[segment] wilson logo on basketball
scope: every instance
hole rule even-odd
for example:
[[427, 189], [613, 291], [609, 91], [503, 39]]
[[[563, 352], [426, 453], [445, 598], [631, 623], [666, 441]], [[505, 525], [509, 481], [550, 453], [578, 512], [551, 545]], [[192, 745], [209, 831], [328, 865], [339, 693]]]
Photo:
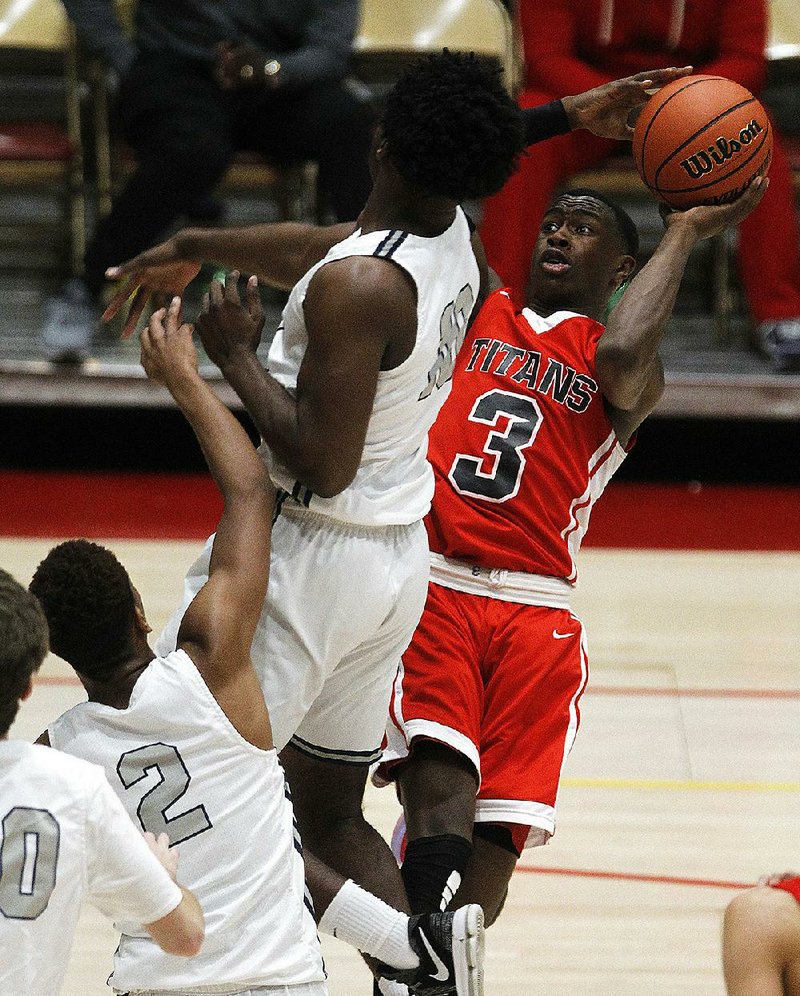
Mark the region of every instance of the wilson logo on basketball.
[[748, 146], [763, 129], [754, 118], [748, 125], [739, 132], [737, 138], [727, 139], [723, 137], [717, 138], [715, 144], [708, 146], [706, 150], [696, 152], [680, 162], [680, 166], [684, 169], [691, 179], [697, 179], [711, 172], [716, 165], [722, 166], [740, 153], [744, 147]]

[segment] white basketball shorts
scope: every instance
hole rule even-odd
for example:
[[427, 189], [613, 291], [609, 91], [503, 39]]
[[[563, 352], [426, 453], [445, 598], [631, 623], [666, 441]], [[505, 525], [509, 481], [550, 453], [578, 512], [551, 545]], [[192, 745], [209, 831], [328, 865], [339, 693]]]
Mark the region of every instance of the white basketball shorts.
[[[422, 523], [377, 528], [349, 525], [286, 503], [273, 528], [269, 587], [252, 646], [252, 655], [270, 715], [275, 745], [279, 751], [291, 740], [296, 748], [320, 759], [369, 765], [379, 759], [393, 681], [402, 655], [410, 641], [425, 604], [429, 572], [428, 538]], [[185, 578], [183, 602], [156, 642], [156, 652], [162, 656], [174, 649], [180, 621], [187, 607], [206, 580], [213, 536]]]

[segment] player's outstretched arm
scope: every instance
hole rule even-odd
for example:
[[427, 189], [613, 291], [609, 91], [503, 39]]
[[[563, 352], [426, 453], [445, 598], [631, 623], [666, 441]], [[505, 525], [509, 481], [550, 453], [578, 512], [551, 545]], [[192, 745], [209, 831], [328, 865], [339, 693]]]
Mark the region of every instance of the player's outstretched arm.
[[249, 649], [266, 593], [275, 492], [264, 465], [240, 423], [199, 376], [191, 325], [179, 324], [180, 300], [175, 298], [167, 311], [155, 312], [142, 336], [142, 362], [150, 378], [167, 386], [195, 432], [212, 475], [224, 498], [224, 510], [216, 532], [207, 582], [189, 606], [182, 620], [177, 642], [189, 654], [232, 723], [248, 740], [266, 749], [271, 746], [271, 735], [261, 692], [251, 665]]
[[666, 231], [653, 256], [633, 280], [612, 312], [597, 348], [596, 367], [600, 389], [614, 410], [617, 432], [625, 442], [641, 421], [653, 410], [663, 390], [663, 371], [658, 351], [691, 252], [699, 242], [741, 222], [760, 201], [769, 182], [758, 177], [737, 201], [721, 206], [704, 206], [665, 214]]
[[123, 281], [104, 312], [103, 319], [109, 322], [132, 297], [122, 336], [132, 335], [145, 306], [152, 297], [180, 295], [199, 271], [202, 262], [212, 262], [258, 275], [263, 282], [289, 290], [311, 266], [322, 258], [332, 246], [351, 234], [355, 228], [355, 222], [327, 226], [289, 222], [222, 229], [186, 228], [166, 241], [106, 271], [106, 277]]
[[416, 295], [407, 275], [392, 264], [374, 257], [352, 257], [322, 266], [310, 282], [303, 305], [309, 342], [298, 372], [296, 392], [293, 396], [263, 368], [256, 354], [262, 319], [255, 280], [248, 281], [246, 306], [240, 302], [237, 289], [238, 273], [229, 274], [224, 287], [215, 280], [210, 287], [209, 300], [197, 324], [205, 349], [242, 400], [265, 442], [299, 482], [321, 497], [333, 497], [352, 482], [360, 462], [379, 375], [385, 359], [394, 367], [391, 352], [405, 342], [408, 348], [402, 359], [411, 352], [416, 332]]

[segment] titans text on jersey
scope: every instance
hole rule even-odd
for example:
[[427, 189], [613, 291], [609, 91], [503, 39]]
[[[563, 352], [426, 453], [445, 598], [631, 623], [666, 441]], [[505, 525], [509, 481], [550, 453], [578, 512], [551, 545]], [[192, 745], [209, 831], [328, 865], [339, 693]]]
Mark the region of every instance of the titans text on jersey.
[[545, 395], [550, 395], [557, 403], [567, 405], [573, 412], [582, 413], [588, 408], [593, 396], [598, 390], [598, 383], [591, 377], [552, 357], [543, 357], [541, 353], [534, 350], [517, 347], [497, 339], [477, 338], [472, 342], [472, 353], [465, 367], [465, 374], [475, 370], [509, 378], [514, 384], [527, 386], [529, 390]]

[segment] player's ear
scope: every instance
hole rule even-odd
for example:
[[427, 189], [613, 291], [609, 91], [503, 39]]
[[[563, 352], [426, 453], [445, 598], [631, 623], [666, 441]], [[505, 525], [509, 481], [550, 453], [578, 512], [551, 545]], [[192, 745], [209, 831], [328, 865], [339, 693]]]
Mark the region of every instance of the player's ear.
[[382, 124], [378, 124], [375, 129], [373, 137], [372, 148], [373, 154], [378, 158], [382, 158], [387, 153], [388, 144]]
[[145, 616], [143, 608], [138, 604], [135, 608], [135, 619], [136, 627], [144, 636], [152, 632], [152, 628], [149, 624]]
[[27, 686], [25, 690], [20, 697], [20, 701], [24, 701], [28, 699], [32, 694], [33, 690], [33, 678], [31, 677], [28, 682]]
[[147, 621], [144, 610], [143, 604], [139, 593], [135, 586], [131, 585], [134, 601], [134, 618], [136, 629], [143, 634], [146, 635], [152, 632], [152, 628]]
[[623, 255], [619, 260], [615, 273], [615, 277], [617, 281], [617, 287], [621, 288], [631, 280], [636, 267], [636, 259], [630, 255]]

